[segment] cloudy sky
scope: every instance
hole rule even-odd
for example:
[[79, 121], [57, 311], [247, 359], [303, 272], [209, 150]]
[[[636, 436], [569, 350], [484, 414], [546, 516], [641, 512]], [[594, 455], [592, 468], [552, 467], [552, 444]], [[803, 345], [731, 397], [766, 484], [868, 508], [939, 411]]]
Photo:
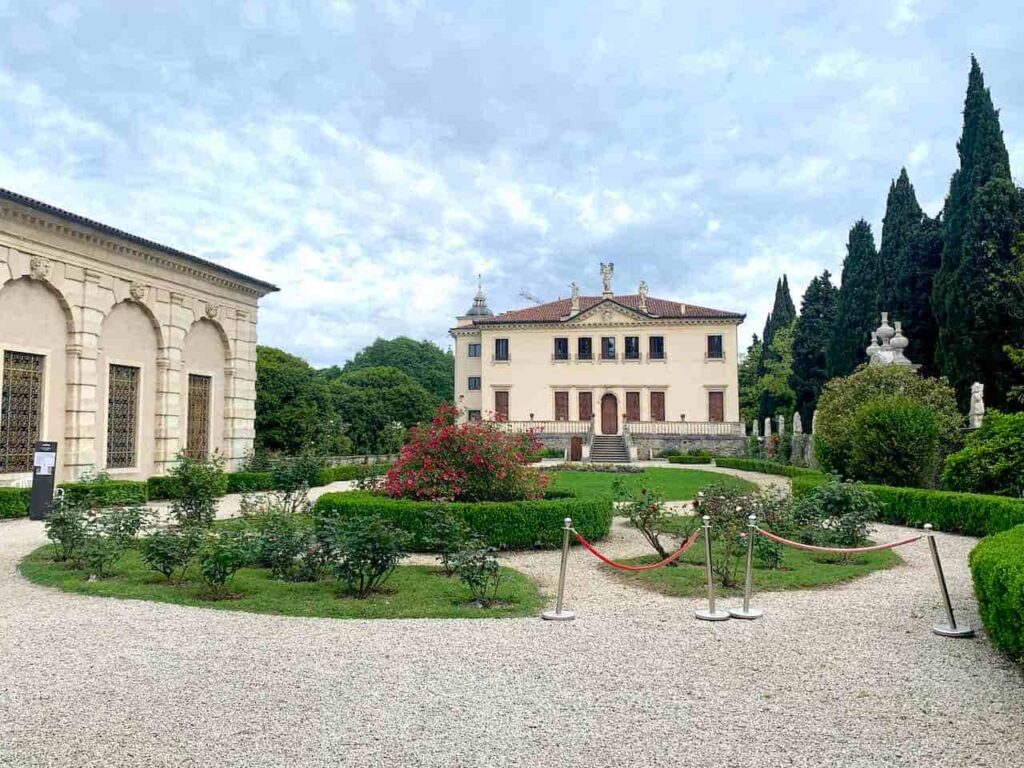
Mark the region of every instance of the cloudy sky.
[[878, 232], [889, 180], [906, 164], [926, 211], [939, 211], [955, 160], [970, 52], [977, 53], [998, 106], [1015, 169], [1024, 164], [1024, 20], [1014, 2], [721, 2], [702, 4], [668, 0], [508, 1], [349, 0], [182, 2], [0, 0], [0, 185], [275, 282], [283, 291], [265, 300], [260, 320], [261, 341], [302, 355], [318, 366], [343, 361], [377, 336], [409, 335], [448, 344], [446, 330], [471, 301], [481, 271], [493, 310], [521, 307], [520, 290], [548, 300], [566, 295], [573, 279], [588, 293], [600, 292], [599, 261], [615, 261], [617, 290], [629, 293], [644, 278], [655, 295], [749, 313], [744, 335], [760, 330], [777, 276], [787, 271], [797, 299], [811, 276], [825, 268], [838, 274], [848, 226], [863, 215]]

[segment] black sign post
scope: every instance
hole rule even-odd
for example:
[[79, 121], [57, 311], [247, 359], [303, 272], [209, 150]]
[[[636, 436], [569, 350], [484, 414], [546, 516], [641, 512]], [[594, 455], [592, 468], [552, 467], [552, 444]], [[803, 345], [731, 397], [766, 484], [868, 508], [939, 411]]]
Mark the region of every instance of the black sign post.
[[44, 520], [48, 515], [52, 507], [56, 469], [57, 442], [37, 442], [34, 447], [33, 470], [31, 496], [29, 516], [33, 520]]

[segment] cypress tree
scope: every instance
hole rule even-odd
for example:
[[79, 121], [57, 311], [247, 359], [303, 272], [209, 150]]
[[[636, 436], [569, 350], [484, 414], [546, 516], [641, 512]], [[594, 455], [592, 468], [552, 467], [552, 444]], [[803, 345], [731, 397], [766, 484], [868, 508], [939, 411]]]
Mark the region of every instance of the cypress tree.
[[925, 216], [919, 205], [905, 168], [890, 186], [883, 222], [879, 255], [881, 273], [879, 309], [890, 312], [891, 319], [902, 321], [906, 332], [911, 337], [911, 346], [908, 353], [913, 361], [922, 365], [927, 373], [933, 371], [934, 351], [937, 325], [931, 309], [930, 299], [941, 252], [941, 228], [939, 224]]
[[[790, 294], [787, 275], [777, 281], [773, 307], [767, 319], [762, 340], [762, 353], [758, 373], [759, 380], [767, 373], [770, 364], [778, 361], [780, 356], [772, 348], [772, 344], [778, 331], [792, 327], [796, 317], [796, 310]], [[774, 415], [780, 404], [776, 398], [766, 391], [761, 391], [759, 398], [759, 420]]]
[[803, 296], [800, 315], [796, 322], [793, 344], [793, 358], [790, 385], [796, 397], [796, 407], [808, 428], [822, 388], [828, 377], [827, 354], [836, 315], [838, 290], [832, 285], [830, 273], [826, 270], [822, 275], [813, 278]]
[[869, 342], [869, 332], [874, 330], [880, 322], [878, 281], [881, 271], [871, 226], [862, 218], [854, 224], [850, 231], [847, 248], [847, 255], [843, 262], [842, 279], [836, 302], [836, 318], [828, 350], [827, 363], [829, 378], [848, 375], [860, 364], [866, 362], [865, 349]]
[[1021, 195], [1012, 183], [1008, 158], [997, 113], [976, 58], [972, 57], [963, 117], [963, 132], [957, 146], [961, 167], [953, 174], [943, 213], [944, 238], [941, 263], [935, 279], [932, 303], [939, 328], [936, 361], [939, 369], [956, 388], [962, 403], [966, 402], [971, 382], [976, 380], [986, 384], [986, 401], [995, 406], [1003, 405], [1015, 374], [1003, 346], [1020, 342], [1021, 331], [1012, 318], [1014, 244], [1021, 232]]

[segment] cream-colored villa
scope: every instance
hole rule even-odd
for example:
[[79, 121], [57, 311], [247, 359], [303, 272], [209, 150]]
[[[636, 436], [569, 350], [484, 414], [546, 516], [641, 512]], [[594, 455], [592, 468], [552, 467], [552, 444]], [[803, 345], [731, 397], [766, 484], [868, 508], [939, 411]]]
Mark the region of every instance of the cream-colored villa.
[[105, 471], [120, 479], [140, 479], [166, 472], [181, 450], [196, 457], [219, 451], [234, 469], [251, 448], [254, 435], [257, 301], [277, 288], [215, 264], [5, 190], [0, 190], [0, 485], [22, 482], [31, 475], [35, 441], [57, 441], [57, 482], [75, 479], [90, 470]]
[[623, 459], [666, 447], [707, 447], [723, 452], [742, 451], [744, 430], [739, 417], [737, 327], [745, 320], [742, 314], [650, 297], [644, 282], [634, 294], [615, 295], [611, 288], [613, 265], [602, 264], [603, 293], [584, 297], [573, 283], [572, 297], [495, 315], [488, 307], [482, 289], [476, 294], [473, 305], [450, 332], [455, 342], [455, 399], [468, 419], [488, 419], [507, 423], [509, 429], [537, 429], [546, 445], [566, 448], [576, 458]]

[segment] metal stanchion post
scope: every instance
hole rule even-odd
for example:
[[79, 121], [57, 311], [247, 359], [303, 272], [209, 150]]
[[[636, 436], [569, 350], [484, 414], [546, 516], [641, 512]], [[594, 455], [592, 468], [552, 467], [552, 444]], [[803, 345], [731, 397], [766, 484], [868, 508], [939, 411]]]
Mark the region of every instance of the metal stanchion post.
[[708, 606], [707, 610], [701, 610], [695, 611], [696, 618], [707, 621], [721, 621], [729, 619], [730, 615], [728, 611], [721, 611], [716, 609], [711, 555], [710, 516], [703, 515], [703, 530]]
[[563, 610], [564, 589], [572, 526], [572, 519], [567, 517], [564, 521], [562, 550], [557, 594], [556, 607], [555, 611], [547, 611], [542, 614], [542, 620], [569, 621], [575, 618], [575, 612]]
[[757, 619], [763, 615], [763, 610], [749, 607], [752, 589], [754, 539], [756, 535], [756, 515], [752, 514], [748, 516], [747, 548], [745, 580], [742, 609], [730, 609], [729, 613], [732, 617], [742, 619]]
[[935, 634], [948, 637], [970, 637], [974, 635], [974, 631], [971, 627], [964, 625], [957, 625], [938, 552], [931, 524], [925, 524], [926, 535], [944, 604], [948, 623], [936, 625], [932, 628]]

